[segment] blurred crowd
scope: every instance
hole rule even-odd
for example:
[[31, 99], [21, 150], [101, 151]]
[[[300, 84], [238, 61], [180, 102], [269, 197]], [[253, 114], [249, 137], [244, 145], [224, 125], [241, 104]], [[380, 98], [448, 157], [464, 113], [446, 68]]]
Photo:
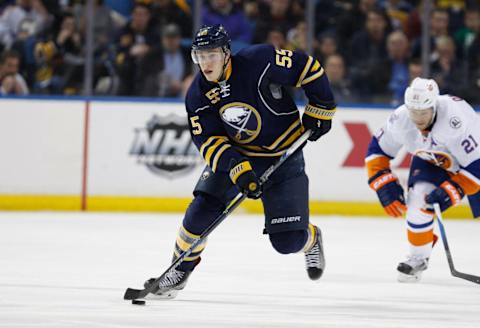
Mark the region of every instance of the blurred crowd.
[[[396, 105], [402, 103], [403, 92], [413, 78], [423, 75], [421, 62], [422, 0], [316, 0], [313, 54], [323, 63], [338, 103], [376, 102]], [[190, 60], [190, 42], [192, 35], [194, 8], [192, 0], [96, 0], [94, 18], [94, 95], [107, 95], [159, 97], [182, 97], [188, 87], [195, 69]], [[73, 95], [82, 94], [85, 56], [85, 0], [4, 0], [0, 6], [0, 94], [52, 94]], [[429, 19], [430, 33], [430, 76], [437, 81], [442, 93], [451, 93], [464, 98], [473, 104], [480, 104], [480, 0], [436, 0]], [[269, 43], [279, 48], [307, 51], [307, 26], [305, 20], [306, 0], [204, 0], [201, 11], [202, 24], [223, 24], [231, 36], [233, 53], [250, 44]]]

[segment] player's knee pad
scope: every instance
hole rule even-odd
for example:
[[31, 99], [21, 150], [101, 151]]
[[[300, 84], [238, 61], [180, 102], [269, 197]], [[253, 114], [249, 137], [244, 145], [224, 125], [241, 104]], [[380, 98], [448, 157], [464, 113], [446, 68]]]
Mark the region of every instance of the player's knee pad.
[[270, 234], [300, 230], [306, 230], [308, 227], [309, 216], [308, 197], [308, 179], [304, 172], [294, 177], [288, 177], [285, 172], [285, 180], [281, 182], [274, 184], [264, 191], [262, 200], [265, 213], [265, 225], [266, 231]]
[[406, 222], [408, 235], [408, 239], [411, 245], [418, 246], [429, 245], [433, 240], [433, 227], [434, 223], [433, 218], [433, 211], [426, 208], [425, 196], [432, 191], [435, 187], [432, 183], [424, 182], [418, 182], [411, 188], [410, 188], [407, 200], [407, 204], [408, 208], [406, 216]]
[[431, 192], [435, 187], [432, 183], [426, 182], [417, 182], [414, 186], [409, 189], [407, 200], [407, 205], [408, 209], [406, 214], [407, 222], [410, 222], [414, 224], [422, 224], [427, 222], [425, 221], [431, 221], [431, 211], [426, 209], [425, 196]]
[[224, 209], [224, 205], [221, 201], [214, 197], [210, 195], [202, 193], [198, 193], [194, 198], [188, 208], [185, 215], [183, 222], [183, 226], [190, 232], [194, 234], [201, 234], [214, 220]]
[[269, 238], [271, 243], [274, 249], [278, 252], [282, 254], [286, 254], [295, 253], [299, 252], [304, 246], [306, 242], [308, 235], [307, 230], [297, 230], [293, 231], [288, 231], [269, 234]]

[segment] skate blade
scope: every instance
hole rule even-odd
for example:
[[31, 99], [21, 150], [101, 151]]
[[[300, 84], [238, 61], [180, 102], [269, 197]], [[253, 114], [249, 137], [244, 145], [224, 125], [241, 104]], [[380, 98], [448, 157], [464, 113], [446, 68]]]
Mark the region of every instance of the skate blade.
[[166, 300], [173, 299], [177, 296], [178, 292], [178, 290], [173, 290], [160, 294], [154, 294], [150, 293], [143, 299], [148, 300]]
[[398, 282], [403, 283], [416, 283], [420, 281], [421, 279], [422, 272], [421, 271], [411, 275], [409, 274], [405, 274], [401, 272], [398, 273], [398, 279], [397, 277]]

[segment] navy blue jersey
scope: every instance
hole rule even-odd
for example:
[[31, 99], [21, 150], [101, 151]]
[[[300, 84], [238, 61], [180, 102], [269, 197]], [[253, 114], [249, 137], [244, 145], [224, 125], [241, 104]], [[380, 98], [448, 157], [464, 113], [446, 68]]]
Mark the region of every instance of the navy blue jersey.
[[188, 91], [186, 98], [186, 105], [192, 137], [202, 156], [214, 172], [228, 172], [233, 163], [237, 163], [249, 157], [271, 157], [280, 156], [303, 132], [299, 112], [295, 103], [285, 87], [289, 86], [302, 87], [309, 101], [314, 104], [321, 104], [325, 108], [334, 109], [335, 105], [326, 74], [318, 61], [305, 53], [274, 48], [269, 45], [256, 45], [244, 49], [237, 54], [232, 56], [231, 65], [226, 73], [226, 80], [219, 83], [209, 82], [199, 71]]

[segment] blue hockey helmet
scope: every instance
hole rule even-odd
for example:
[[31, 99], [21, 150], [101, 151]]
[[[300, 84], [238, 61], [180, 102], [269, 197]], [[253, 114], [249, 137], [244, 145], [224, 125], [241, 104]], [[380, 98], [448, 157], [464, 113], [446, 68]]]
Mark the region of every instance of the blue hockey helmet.
[[192, 50], [200, 50], [218, 48], [222, 48], [223, 50], [230, 49], [231, 40], [227, 32], [223, 26], [219, 24], [216, 24], [211, 26], [204, 26], [198, 30], [193, 40], [192, 45]]

